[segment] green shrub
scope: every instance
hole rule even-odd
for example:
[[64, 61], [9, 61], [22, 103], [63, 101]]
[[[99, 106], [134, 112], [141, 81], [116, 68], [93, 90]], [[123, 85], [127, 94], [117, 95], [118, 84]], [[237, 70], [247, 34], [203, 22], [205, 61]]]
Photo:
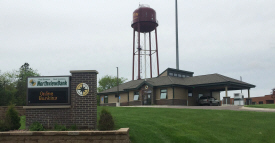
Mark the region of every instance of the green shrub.
[[108, 110], [104, 109], [102, 109], [100, 115], [99, 123], [98, 128], [100, 130], [113, 130], [114, 128], [114, 122], [113, 118], [111, 114]]
[[72, 125], [66, 130], [73, 131], [77, 130], [77, 126], [76, 125]]
[[66, 127], [67, 126], [55, 124], [54, 126], [54, 130], [57, 131], [66, 131], [67, 130]]
[[0, 131], [7, 131], [8, 129], [6, 124], [4, 120], [0, 120]]
[[45, 130], [42, 124], [38, 122], [34, 122], [30, 125], [29, 130], [32, 131], [44, 131]]
[[20, 117], [18, 116], [18, 112], [15, 110], [14, 105], [11, 104], [8, 108], [7, 112], [6, 113], [5, 122], [8, 129], [9, 130], [15, 130], [19, 129], [21, 125], [20, 122]]

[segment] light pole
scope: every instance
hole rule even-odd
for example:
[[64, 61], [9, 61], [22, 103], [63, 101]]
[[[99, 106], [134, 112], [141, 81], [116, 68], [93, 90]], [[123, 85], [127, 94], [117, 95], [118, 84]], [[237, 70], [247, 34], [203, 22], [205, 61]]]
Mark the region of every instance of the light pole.
[[175, 15], [176, 23], [175, 21], [176, 25], [176, 69], [179, 70], [179, 60], [178, 45], [178, 15], [177, 4], [177, 0], [175, 0]]
[[117, 106], [120, 106], [119, 95], [119, 76], [118, 67], [116, 67], [117, 69]]

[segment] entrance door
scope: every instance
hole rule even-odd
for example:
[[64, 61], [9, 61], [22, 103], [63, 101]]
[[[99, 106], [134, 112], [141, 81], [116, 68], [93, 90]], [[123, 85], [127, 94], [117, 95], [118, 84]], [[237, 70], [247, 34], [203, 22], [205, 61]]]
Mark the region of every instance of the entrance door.
[[145, 94], [143, 98], [143, 105], [151, 105], [151, 94]]

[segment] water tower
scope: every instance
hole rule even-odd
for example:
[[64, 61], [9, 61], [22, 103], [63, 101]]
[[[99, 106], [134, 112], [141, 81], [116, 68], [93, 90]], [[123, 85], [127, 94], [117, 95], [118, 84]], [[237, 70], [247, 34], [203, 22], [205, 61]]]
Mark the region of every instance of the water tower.
[[[152, 54], [156, 54], [157, 71], [157, 75], [159, 75], [159, 68], [158, 51], [157, 34], [157, 30], [158, 22], [156, 18], [156, 14], [155, 10], [151, 8], [147, 5], [139, 5], [139, 8], [134, 11], [133, 14], [133, 20], [131, 26], [133, 29], [133, 59], [132, 80], [134, 80], [135, 61], [135, 57], [137, 54], [138, 62], [138, 74], [137, 79], [141, 79], [141, 66], [142, 68], [141, 62], [141, 58], [142, 54], [144, 57], [145, 77], [146, 79], [146, 57], [148, 57], [149, 55], [150, 61], [150, 76], [152, 79]], [[155, 30], [155, 47], [152, 46], [151, 37], [151, 32]], [[149, 34], [148, 40], [149, 42], [149, 50], [146, 49], [146, 34]], [[144, 42], [142, 47], [141, 43], [140, 32], [144, 34]], [[135, 42], [135, 37], [137, 31], [137, 46]]]

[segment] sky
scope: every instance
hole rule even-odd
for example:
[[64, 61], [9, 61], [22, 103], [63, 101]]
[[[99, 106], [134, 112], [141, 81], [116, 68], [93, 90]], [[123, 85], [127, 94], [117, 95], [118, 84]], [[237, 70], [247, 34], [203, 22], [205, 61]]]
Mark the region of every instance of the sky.
[[[160, 73], [169, 67], [176, 68], [175, 11], [175, 2], [170, 0], [130, 0], [99, 0], [64, 1], [44, 0], [35, 1], [25, 0], [0, 0], [0, 69], [1, 73], [19, 69], [25, 62], [29, 63], [31, 68], [35, 69], [43, 76], [70, 75], [70, 70], [95, 70], [99, 71], [98, 80], [105, 75], [116, 76], [116, 67], [119, 67], [119, 76], [132, 80], [132, 72], [133, 32], [131, 25], [133, 11], [138, 8], [139, 4], [147, 4], [156, 11], [159, 24], [157, 28]], [[194, 76], [217, 73], [233, 78], [238, 79], [242, 76], [243, 81], [256, 85], [250, 92], [252, 97], [268, 95], [275, 86], [275, 17], [274, 0], [203, 0], [179, 0], [178, 5], [179, 60], [179, 69], [194, 72]], [[237, 93], [241, 91], [230, 91], [229, 96], [233, 97], [233, 93]], [[157, 62], [153, 60], [155, 70]], [[247, 89], [243, 92], [247, 97]], [[157, 74], [154, 69], [153, 75]], [[221, 97], [225, 96], [223, 91]]]

